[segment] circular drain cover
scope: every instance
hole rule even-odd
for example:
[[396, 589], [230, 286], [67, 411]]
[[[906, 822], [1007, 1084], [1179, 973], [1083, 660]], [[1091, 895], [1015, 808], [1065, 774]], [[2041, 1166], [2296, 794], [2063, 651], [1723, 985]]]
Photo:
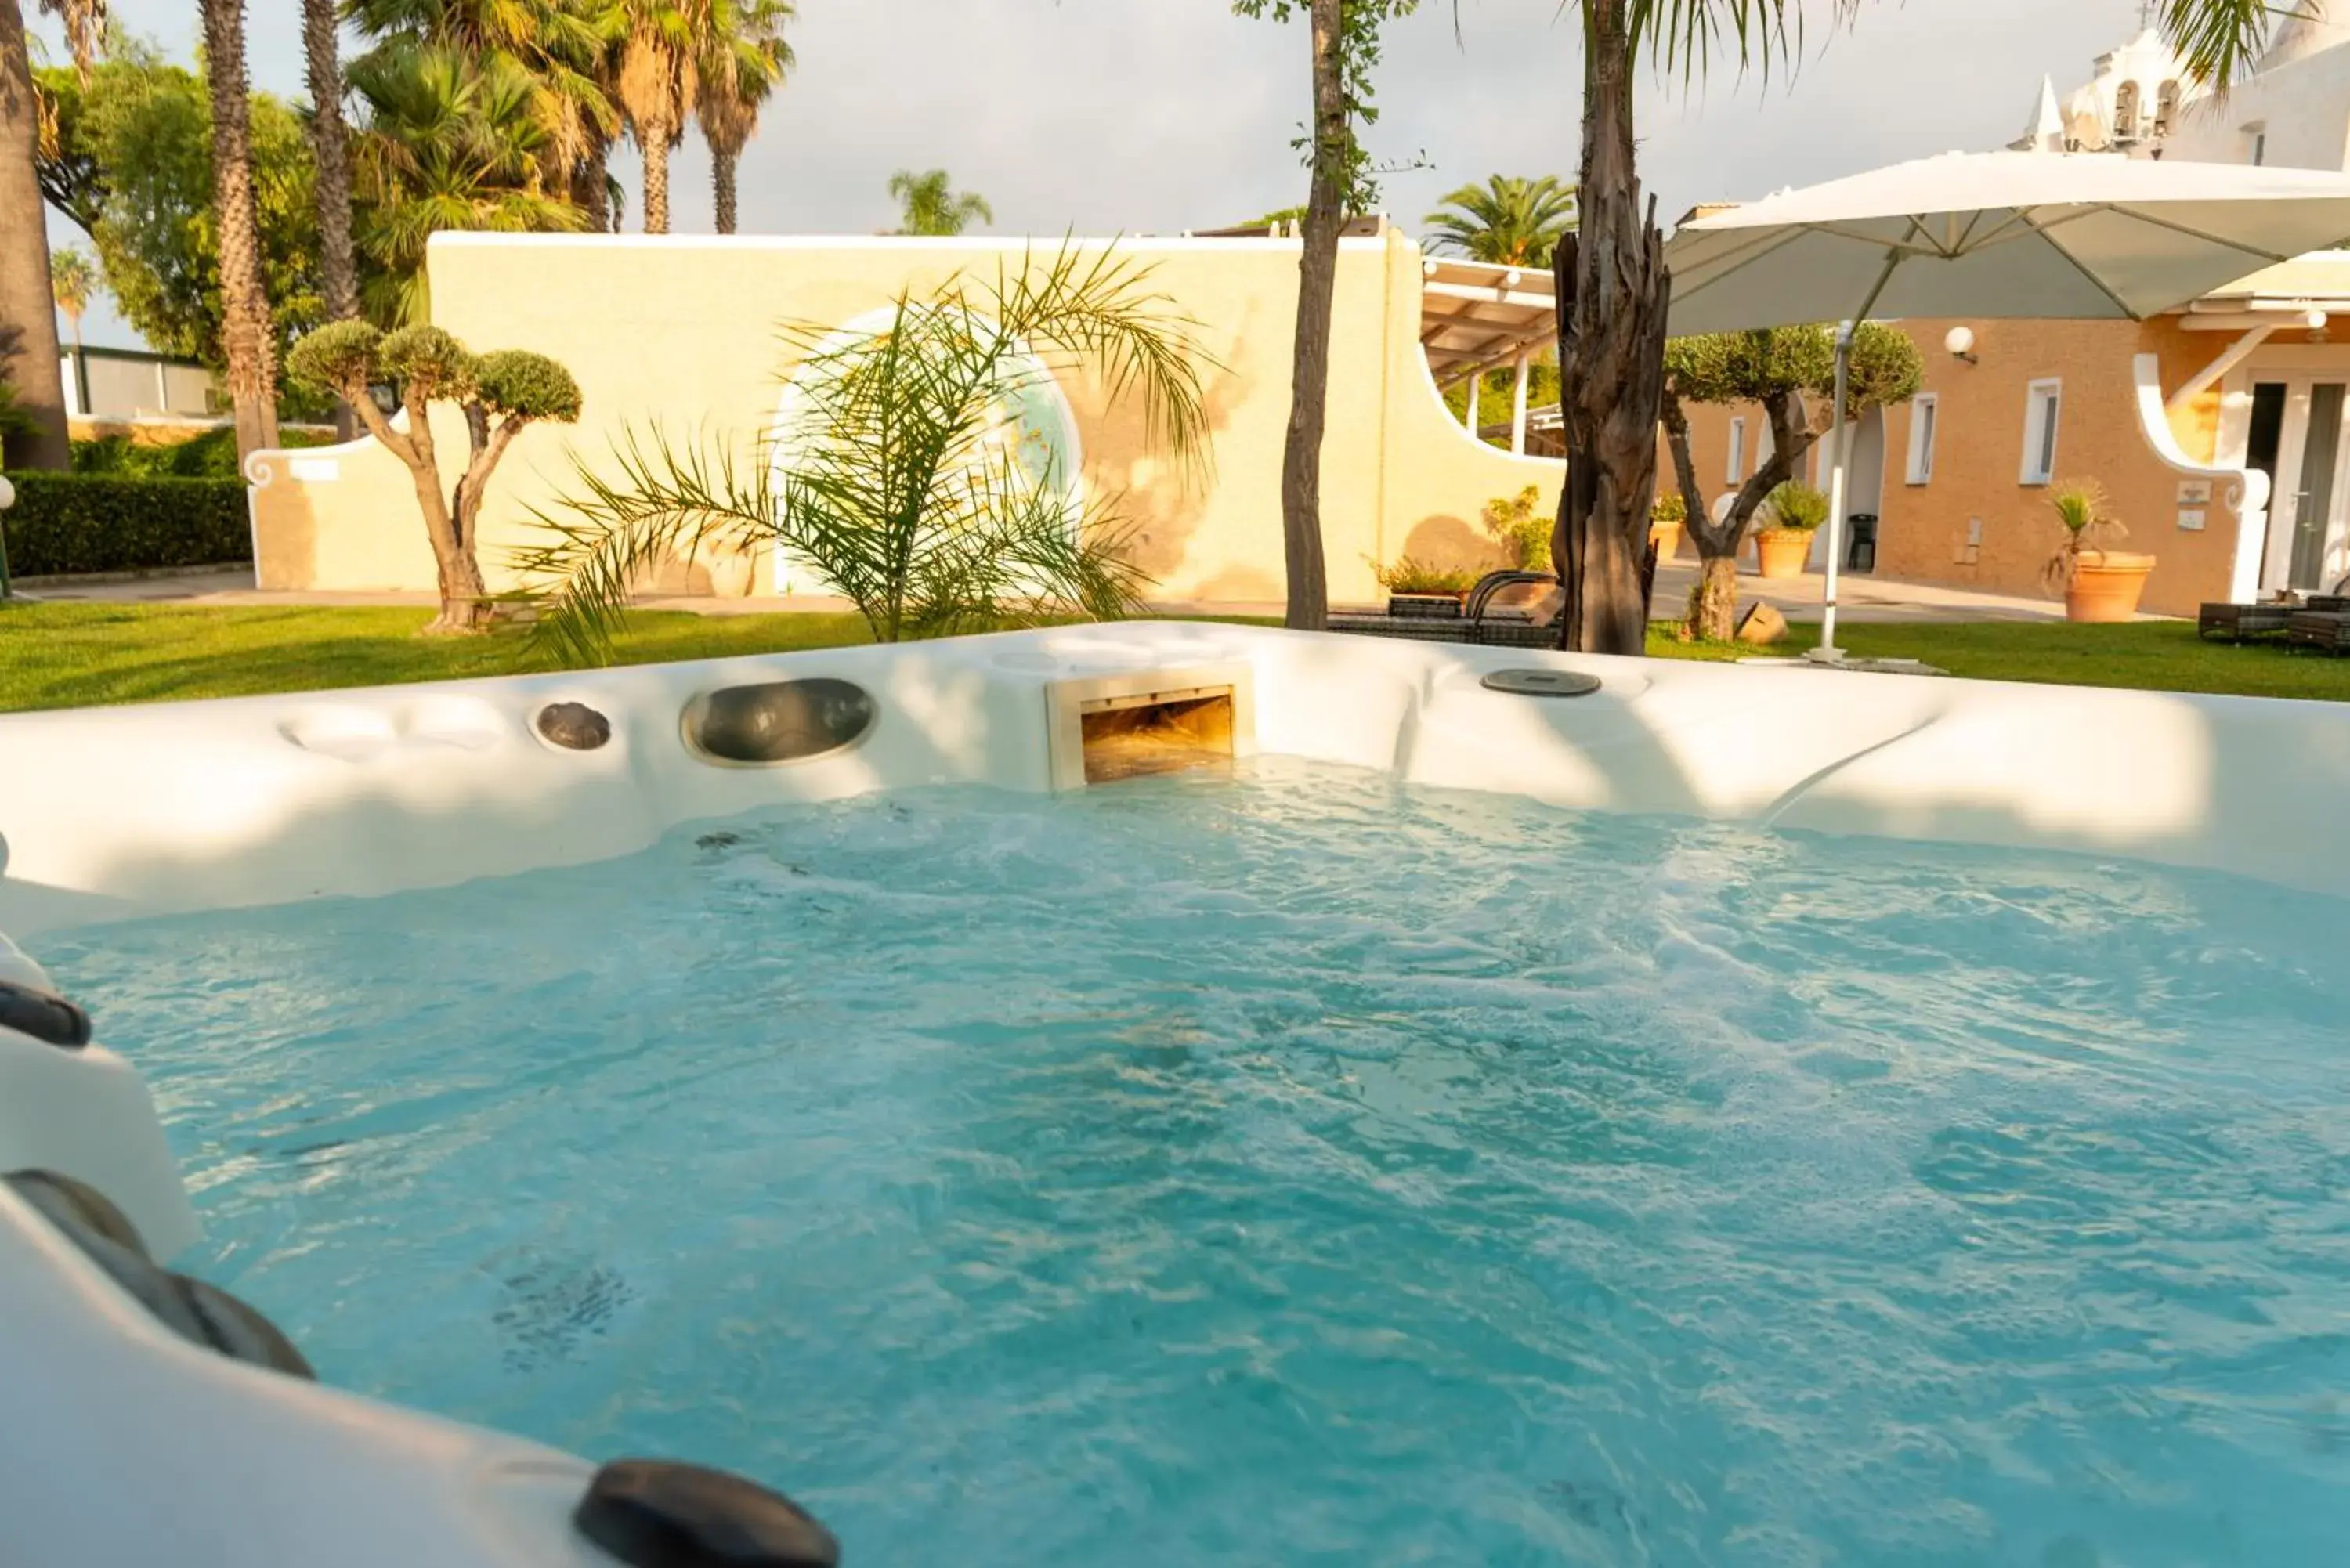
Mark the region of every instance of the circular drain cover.
[[1603, 686], [1599, 678], [1579, 671], [1529, 668], [1514, 668], [1492, 671], [1482, 678], [1483, 688], [1512, 694], [1547, 697], [1578, 697], [1596, 691]]

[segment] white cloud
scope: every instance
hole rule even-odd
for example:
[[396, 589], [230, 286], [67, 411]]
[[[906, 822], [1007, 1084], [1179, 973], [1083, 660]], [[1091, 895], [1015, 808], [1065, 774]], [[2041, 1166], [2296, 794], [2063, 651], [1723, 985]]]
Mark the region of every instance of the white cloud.
[[[1165, 232], [1237, 222], [1302, 200], [1305, 177], [1291, 147], [1308, 99], [1303, 29], [1232, 16], [1220, 0], [800, 0], [797, 72], [768, 110], [740, 171], [745, 230], [870, 234], [895, 222], [884, 184], [894, 169], [943, 167], [993, 204], [999, 232]], [[1946, 149], [1997, 146], [2020, 132], [2044, 72], [2063, 82], [2085, 77], [2092, 56], [2124, 40], [2136, 23], [2137, 0], [1884, 0], [1839, 35], [1814, 26], [1800, 72], [1764, 83], [1721, 78], [1695, 92], [1651, 81], [1641, 100], [1644, 176], [1668, 221], [1700, 200], [1741, 198]], [[1385, 160], [1425, 152], [1434, 167], [1391, 175], [1383, 205], [1410, 226], [1450, 188], [1492, 172], [1574, 174], [1579, 121], [1579, 47], [1575, 15], [1546, 0], [1425, 0], [1421, 12], [1388, 29], [1372, 147]], [[302, 90], [296, 0], [252, 0], [248, 52], [256, 86], [291, 96]], [[192, 58], [195, 9], [185, 0], [115, 0], [117, 16]], [[680, 231], [709, 230], [708, 161], [691, 138], [672, 161], [672, 213]], [[92, 313], [91, 341], [130, 341], [119, 321]]]

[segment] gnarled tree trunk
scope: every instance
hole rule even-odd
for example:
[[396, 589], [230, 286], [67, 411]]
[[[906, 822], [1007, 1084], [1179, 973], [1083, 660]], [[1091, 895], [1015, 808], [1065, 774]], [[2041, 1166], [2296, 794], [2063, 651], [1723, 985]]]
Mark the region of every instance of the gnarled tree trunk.
[[19, 354], [0, 366], [0, 373], [14, 389], [17, 404], [34, 419], [37, 433], [14, 445], [7, 455], [11, 466], [63, 471], [69, 466], [69, 446], [42, 195], [35, 171], [37, 124], [24, 21], [18, 0], [0, 0], [0, 324], [20, 328]]
[[1327, 619], [1326, 570], [1319, 515], [1319, 462], [1326, 421], [1329, 344], [1337, 244], [1343, 220], [1343, 171], [1347, 145], [1347, 125], [1341, 78], [1341, 0], [1311, 0], [1309, 24], [1314, 108], [1314, 131], [1309, 196], [1304, 229], [1293, 366], [1293, 403], [1285, 433], [1281, 493], [1286, 582], [1286, 627], [1321, 631]]
[[1687, 527], [1701, 556], [1700, 580], [1690, 607], [1690, 634], [1703, 640], [1728, 640], [1734, 635], [1737, 601], [1737, 558], [1753, 517], [1771, 492], [1788, 480], [1818, 436], [1796, 393], [1790, 392], [1764, 398], [1763, 406], [1773, 433], [1772, 452], [1742, 485], [1721, 521], [1713, 520], [1702, 496], [1690, 448], [1687, 419], [1679, 400], [1668, 387], [1663, 398], [1662, 419], [1679, 483], [1688, 510]]
[[1634, 0], [1585, 0], [1585, 102], [1579, 231], [1560, 243], [1556, 262], [1563, 426], [1568, 471], [1552, 547], [1565, 592], [1561, 646], [1568, 649], [1636, 655], [1644, 652], [1648, 607], [1643, 573], [1653, 492], [1669, 286], [1661, 234], [1643, 204], [1635, 166], [1633, 90], [1627, 11]]
[[240, 462], [254, 451], [277, 444], [274, 327], [263, 277], [251, 160], [244, 0], [202, 0], [211, 104], [215, 213], [223, 302], [223, 352], [234, 417]]
[[1703, 640], [1723, 640], [1733, 635], [1736, 601], [1736, 554], [1743, 524], [1714, 524], [1694, 463], [1687, 417], [1680, 400], [1669, 383], [1662, 394], [1660, 415], [1685, 510], [1685, 526], [1699, 548], [1701, 576], [1689, 609], [1690, 634]]

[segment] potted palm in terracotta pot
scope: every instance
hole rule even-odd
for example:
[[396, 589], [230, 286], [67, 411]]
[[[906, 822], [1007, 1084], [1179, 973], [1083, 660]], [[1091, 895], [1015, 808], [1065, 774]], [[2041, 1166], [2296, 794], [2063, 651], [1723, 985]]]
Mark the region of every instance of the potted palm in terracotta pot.
[[1669, 561], [1677, 556], [1686, 523], [1686, 499], [1678, 489], [1659, 489], [1652, 501], [1650, 532], [1659, 562]]
[[2069, 621], [2086, 623], [2122, 622], [2134, 618], [2147, 579], [2157, 562], [2155, 556], [2113, 551], [2103, 545], [2126, 536], [2126, 528], [2107, 514], [2106, 493], [2095, 482], [2076, 480], [2059, 483], [2048, 497], [2066, 536], [2043, 569], [2043, 581], [2052, 591], [2063, 591]]
[[1788, 481], [1773, 490], [1764, 503], [1760, 527], [1755, 535], [1760, 576], [1765, 578], [1792, 578], [1803, 574], [1814, 535], [1827, 519], [1828, 499], [1823, 493], [1801, 482]]

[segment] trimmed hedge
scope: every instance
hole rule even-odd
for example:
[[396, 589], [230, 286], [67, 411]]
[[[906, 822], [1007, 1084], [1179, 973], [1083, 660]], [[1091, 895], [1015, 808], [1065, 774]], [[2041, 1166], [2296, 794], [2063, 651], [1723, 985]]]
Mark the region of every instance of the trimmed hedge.
[[236, 480], [39, 472], [10, 473], [17, 495], [13, 508], [0, 514], [10, 572], [16, 576], [109, 573], [249, 562], [253, 556], [245, 484]]

